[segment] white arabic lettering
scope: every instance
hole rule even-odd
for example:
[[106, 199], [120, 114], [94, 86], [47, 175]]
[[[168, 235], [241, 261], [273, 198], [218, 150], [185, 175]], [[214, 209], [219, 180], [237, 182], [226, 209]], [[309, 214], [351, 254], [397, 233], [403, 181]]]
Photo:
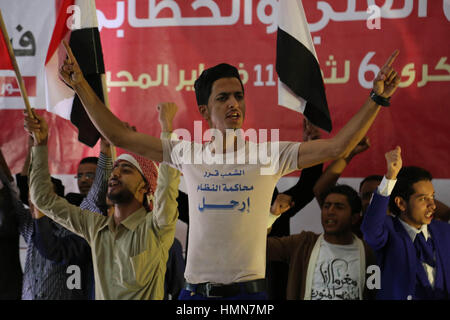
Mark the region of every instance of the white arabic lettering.
[[106, 72], [106, 78], [108, 89], [112, 87], [121, 87], [121, 91], [125, 92], [127, 87], [137, 87], [143, 89], [147, 89], [150, 87], [160, 86], [162, 82], [164, 86], [168, 85], [169, 70], [167, 64], [162, 65], [158, 63], [157, 68], [157, 75], [155, 80], [152, 80], [151, 76], [147, 73], [143, 73], [139, 75], [137, 81], [133, 80], [133, 77], [131, 73], [125, 70], [119, 71], [116, 75], [117, 78], [125, 78], [125, 81], [111, 81], [111, 72]]
[[[132, 28], [183, 26], [222, 26], [233, 25], [237, 23], [241, 14], [241, 0], [232, 0], [232, 13], [228, 16], [222, 16], [218, 1], [210, 0], [194, 0], [190, 6], [196, 11], [201, 8], [207, 8], [212, 15], [205, 17], [184, 17], [178, 3], [173, 0], [165, 0], [157, 2], [153, 0], [148, 0], [148, 18], [140, 18], [136, 17], [136, 0], [128, 0], [127, 19]], [[375, 17], [378, 24], [380, 18], [391, 19], [399, 19], [409, 17], [413, 11], [414, 1], [410, 0], [404, 2], [403, 8], [392, 9], [395, 0], [386, 0], [381, 8], [376, 5], [375, 0], [367, 0], [367, 10], [356, 11], [356, 0], [347, 0], [347, 9], [342, 12], [336, 12], [327, 1], [317, 1], [317, 8], [322, 14], [320, 20], [309, 24], [311, 33], [324, 29], [332, 21], [340, 22], [349, 21], [368, 21]], [[277, 0], [260, 0], [256, 6], [256, 14], [259, 21], [267, 26], [265, 31], [269, 34], [277, 31], [277, 14], [279, 4]], [[117, 1], [116, 6], [116, 17], [112, 19], [107, 19], [102, 11], [97, 9], [97, 16], [100, 32], [103, 27], [116, 30], [123, 25], [125, 18], [125, 1]], [[243, 0], [243, 25], [251, 25], [253, 21], [253, 9], [254, 5], [252, 0]], [[418, 17], [427, 17], [428, 0], [418, 0]], [[450, 1], [443, 0], [443, 10], [446, 17], [450, 22]], [[161, 12], [166, 9], [171, 11], [173, 17], [158, 17]], [[123, 37], [123, 30], [117, 30], [117, 37]], [[371, 16], [377, 7], [376, 16]]]
[[[180, 26], [200, 26], [223, 25], [233, 25], [238, 21], [240, 14], [240, 0], [233, 0], [232, 5], [232, 15], [227, 17], [222, 17], [218, 6], [213, 0], [197, 0], [192, 3], [191, 6], [194, 10], [204, 7], [208, 8], [213, 16], [209, 17], [182, 17], [180, 8], [176, 2], [172, 0], [164, 0], [155, 5], [155, 0], [149, 0], [149, 18], [136, 18], [136, 0], [129, 0], [128, 5], [128, 18], [129, 24], [133, 27], [157, 27]], [[173, 17], [169, 18], [158, 18], [157, 16], [162, 10], [167, 8], [172, 11]]]
[[[124, 1], [120, 1], [116, 2], [116, 18], [111, 20], [106, 18], [102, 11], [96, 9], [97, 15], [99, 32], [104, 27], [112, 29], [117, 29], [121, 27], [124, 21], [125, 17], [125, 5]], [[123, 30], [117, 30], [117, 34], [116, 32], [117, 37], [123, 37]]]
[[360, 65], [358, 72], [358, 78], [360, 85], [364, 88], [368, 89], [372, 88], [373, 84], [372, 81], [368, 81], [365, 76], [367, 72], [371, 72], [376, 76], [380, 70], [380, 69], [377, 65], [373, 64], [369, 64], [369, 62], [375, 54], [375, 52], [369, 52], [364, 58]]
[[[339, 22], [348, 21], [367, 21], [370, 17], [368, 11], [356, 11], [356, 0], [347, 0], [347, 9], [343, 12], [335, 12], [328, 2], [322, 1], [317, 2], [317, 9], [322, 12], [322, 18], [317, 22], [308, 24], [311, 32], [316, 32], [321, 30], [327, 26], [330, 21], [335, 21]], [[400, 9], [392, 9], [394, 0], [386, 0], [380, 9], [382, 18], [391, 19], [407, 18], [412, 12], [413, 8], [413, 1], [404, 1], [404, 7]], [[419, 5], [419, 17], [425, 16], [426, 14], [427, 1], [420, 0]], [[376, 6], [375, 0], [367, 0], [367, 7]]]

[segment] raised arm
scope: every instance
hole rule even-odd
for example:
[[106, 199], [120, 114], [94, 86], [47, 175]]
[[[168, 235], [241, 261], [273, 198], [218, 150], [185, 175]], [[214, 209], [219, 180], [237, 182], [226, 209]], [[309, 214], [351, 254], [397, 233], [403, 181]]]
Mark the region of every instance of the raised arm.
[[299, 148], [298, 159], [298, 164], [300, 169], [312, 166], [316, 164], [335, 159], [347, 157], [356, 145], [366, 134], [376, 117], [380, 109], [380, 104], [376, 101], [382, 101], [390, 98], [396, 90], [400, 82], [400, 78], [392, 67], [394, 61], [398, 55], [399, 51], [397, 49], [389, 58], [386, 63], [381, 69], [374, 81], [373, 90], [375, 94], [374, 98], [369, 97], [361, 108], [341, 130], [332, 138], [306, 142], [301, 144]]
[[105, 138], [118, 147], [131, 151], [152, 160], [159, 162], [163, 162], [163, 154], [161, 140], [155, 137], [134, 131], [130, 128], [127, 128], [104, 104], [98, 97], [85, 79], [81, 70], [68, 44], [64, 42], [68, 56], [60, 70], [60, 74], [65, 83], [73, 89], [79, 97], [84, 107], [92, 122]]
[[[176, 224], [178, 217], [177, 201], [180, 178], [180, 172], [177, 170], [167, 165], [162, 163], [159, 167], [157, 186], [155, 197], [156, 202], [154, 220], [160, 232], [160, 236], [168, 246], [168, 250], [173, 242]], [[158, 105], [159, 119], [162, 130], [162, 137], [170, 139], [170, 135], [172, 130], [172, 121], [177, 111], [177, 106], [172, 103], [162, 103]]]
[[390, 194], [396, 182], [398, 172], [399, 172], [402, 166], [401, 149], [397, 146], [394, 150], [387, 152], [385, 155], [387, 166], [387, 172], [380, 185], [374, 193], [370, 204], [366, 212], [363, 217], [363, 221], [361, 226], [361, 230], [366, 241], [374, 250], [380, 250], [386, 243], [388, 239], [388, 229], [385, 223], [386, 220], [391, 218], [386, 214], [388, 206]]
[[[159, 121], [161, 128], [162, 133], [160, 137], [170, 138], [173, 131], [173, 120], [178, 110], [177, 104], [172, 103], [160, 103], [157, 108], [159, 112]], [[189, 225], [189, 208], [188, 195], [180, 190], [178, 190], [178, 196], [176, 200], [178, 209], [178, 219]]]
[[108, 179], [112, 171], [113, 164], [112, 162], [110, 144], [105, 138], [101, 137], [100, 150], [100, 154], [98, 160], [97, 169], [96, 169], [94, 181], [86, 197], [85, 197], [80, 205], [80, 208], [89, 210], [90, 211], [106, 215], [107, 210], [106, 199], [107, 187]]
[[34, 145], [32, 149], [31, 161], [29, 174], [30, 180], [30, 199], [36, 208], [44, 214], [71, 231], [83, 237], [89, 242], [92, 238], [94, 225], [104, 218], [103, 216], [93, 213], [70, 204], [64, 198], [60, 197], [55, 193], [50, 177], [48, 166], [48, 151], [47, 147], [48, 133], [48, 127], [44, 118], [35, 113], [35, 119], [25, 116], [25, 126], [29, 133], [34, 135], [39, 142]]
[[322, 203], [321, 194], [331, 187], [334, 186], [344, 170], [353, 158], [354, 156], [367, 150], [370, 146], [369, 137], [364, 137], [353, 150], [348, 157], [343, 159], [341, 158], [336, 160], [332, 162], [322, 174], [316, 183], [313, 190], [320, 207], [322, 207]]

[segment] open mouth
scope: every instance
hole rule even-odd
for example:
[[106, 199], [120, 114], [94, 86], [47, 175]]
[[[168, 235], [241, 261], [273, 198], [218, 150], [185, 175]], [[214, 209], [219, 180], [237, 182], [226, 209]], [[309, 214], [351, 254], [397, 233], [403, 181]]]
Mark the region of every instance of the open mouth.
[[240, 119], [241, 116], [239, 112], [229, 112], [231, 113], [227, 114], [227, 118], [234, 120], [236, 120]]
[[430, 219], [432, 219], [433, 215], [433, 212], [428, 212], [425, 214], [425, 218]]
[[108, 184], [108, 187], [111, 188], [113, 188], [117, 186], [121, 185], [121, 182], [115, 179], [111, 180]]
[[329, 226], [333, 226], [337, 225], [337, 221], [333, 219], [329, 219], [325, 220], [325, 225]]

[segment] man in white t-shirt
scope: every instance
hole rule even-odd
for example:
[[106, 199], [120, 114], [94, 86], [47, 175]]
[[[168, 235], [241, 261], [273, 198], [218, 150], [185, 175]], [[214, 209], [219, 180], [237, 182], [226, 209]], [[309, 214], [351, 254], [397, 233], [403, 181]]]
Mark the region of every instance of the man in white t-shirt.
[[347, 185], [336, 185], [321, 195], [321, 220], [324, 231], [321, 235], [306, 231], [299, 234], [283, 237], [270, 237], [267, 241], [268, 260], [283, 261], [289, 264], [288, 286], [286, 295], [288, 300], [350, 300], [367, 299], [374, 296], [366, 287], [366, 267], [375, 263], [375, 256], [368, 246], [352, 232], [352, 225], [358, 221], [358, 217], [361, 211], [361, 201], [356, 191]]
[[[262, 143], [245, 142], [241, 134], [232, 132], [242, 127], [245, 114], [244, 88], [237, 69], [227, 64], [221, 64], [204, 71], [194, 85], [200, 113], [212, 129], [215, 140], [204, 145], [186, 142], [175, 142], [161, 139], [130, 130], [103, 105], [85, 79], [69, 47], [65, 44], [69, 55], [60, 71], [61, 77], [79, 96], [90, 118], [103, 135], [116, 146], [126, 149], [158, 162], [164, 161], [183, 171], [189, 190], [190, 219], [189, 248], [186, 270], [187, 289], [181, 293], [181, 298], [199, 299], [208, 298], [232, 298], [255, 299], [264, 298], [265, 235], [271, 197], [275, 184], [281, 176], [296, 170], [348, 155], [355, 146], [364, 136], [376, 117], [381, 105], [389, 105], [389, 99], [397, 88], [400, 80], [392, 65], [399, 51], [392, 54], [375, 79], [372, 93], [358, 112], [333, 138], [310, 141], [301, 144], [297, 142]], [[264, 154], [264, 147], [271, 151], [267, 166], [263, 165], [267, 159], [256, 163], [251, 162], [256, 155]], [[210, 164], [219, 159], [226, 159], [228, 164]], [[241, 164], [241, 156], [246, 158]]]

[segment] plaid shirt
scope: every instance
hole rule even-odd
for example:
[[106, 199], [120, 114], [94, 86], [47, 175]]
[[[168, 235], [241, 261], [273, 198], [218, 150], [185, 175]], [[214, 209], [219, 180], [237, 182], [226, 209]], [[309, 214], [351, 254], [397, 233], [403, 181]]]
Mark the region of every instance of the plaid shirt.
[[[46, 217], [36, 220], [32, 219], [29, 210], [25, 208], [17, 196], [14, 202], [19, 222], [19, 229], [27, 244], [27, 249], [22, 294], [22, 300], [63, 300], [88, 299], [93, 294], [92, 261], [90, 247], [84, 239], [74, 234]], [[112, 159], [100, 153], [94, 182], [87, 196], [79, 207], [100, 213], [104, 205], [107, 187], [107, 181], [112, 169]], [[67, 273], [67, 267], [74, 263], [81, 268], [81, 289], [69, 289], [67, 285], [68, 278], [73, 273]], [[54, 260], [57, 255], [60, 261], [55, 261], [45, 258], [42, 254]]]

